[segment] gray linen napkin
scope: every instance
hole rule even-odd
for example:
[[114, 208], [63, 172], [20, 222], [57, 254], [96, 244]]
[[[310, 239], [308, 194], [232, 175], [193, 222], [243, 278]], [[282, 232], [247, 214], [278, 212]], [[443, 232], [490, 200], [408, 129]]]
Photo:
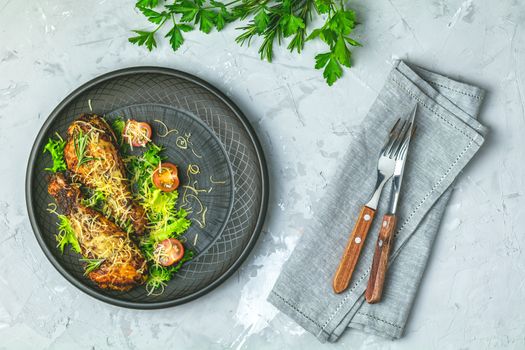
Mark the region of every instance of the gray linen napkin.
[[[447, 203], [450, 197], [453, 182], [483, 143], [486, 130], [476, 119], [484, 94], [480, 88], [462, 83], [417, 67], [411, 68], [401, 61], [397, 61], [387, 80], [341, 160], [337, 175], [329, 185], [319, 208], [284, 267], [268, 298], [270, 302], [323, 342], [336, 341], [347, 327], [358, 329], [392, 339], [401, 337]], [[416, 117], [417, 131], [413, 139], [407, 161], [398, 211], [398, 224], [382, 301], [373, 305], [366, 304], [363, 296], [367, 283], [375, 244], [382, 216], [385, 212], [390, 192], [389, 184], [385, 187], [379, 208], [348, 289], [342, 295], [332, 292], [332, 279], [360, 209], [374, 188], [378, 154], [394, 121], [408, 114], [417, 102], [419, 108]]]

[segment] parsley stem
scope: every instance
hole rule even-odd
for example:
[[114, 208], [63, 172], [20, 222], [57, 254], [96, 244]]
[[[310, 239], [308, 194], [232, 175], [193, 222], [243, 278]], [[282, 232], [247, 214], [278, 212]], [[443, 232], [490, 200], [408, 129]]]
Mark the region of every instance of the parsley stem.
[[[323, 75], [330, 86], [343, 75], [343, 67], [351, 67], [351, 53], [347, 45], [361, 46], [349, 36], [357, 23], [355, 13], [344, 0], [180, 0], [166, 1], [140, 0], [135, 4], [149, 20], [157, 26], [151, 31], [133, 31], [138, 35], [128, 39], [131, 43], [145, 47], [150, 51], [157, 46], [154, 34], [170, 20], [174, 27], [166, 34], [174, 51], [178, 50], [184, 41], [185, 32], [197, 27], [206, 34], [210, 33], [214, 27], [219, 31], [228, 23], [239, 21], [244, 23], [236, 28], [242, 31], [235, 39], [240, 45], [249, 44], [253, 38], [260, 37], [262, 42], [259, 48], [260, 58], [272, 62], [274, 44], [281, 45], [286, 42], [287, 48], [291, 51], [301, 52], [307, 42], [314, 39], [322, 40], [329, 48], [329, 53], [321, 53], [316, 56], [316, 69], [324, 68]], [[307, 35], [308, 27], [316, 17], [323, 20], [324, 24]], [[157, 6], [165, 5], [163, 10], [151, 10]]]
[[[152, 33], [156, 33], [165, 23], [168, 18], [165, 17], [162, 21], [156, 28], [157, 29], [154, 29]], [[173, 14], [172, 15], [173, 17]]]
[[228, 3], [222, 5], [224, 6], [213, 5], [204, 7], [201, 8], [204, 9], [213, 9], [218, 8], [227, 7], [237, 3], [241, 1], [242, 0], [234, 0]]
[[227, 7], [232, 5], [241, 1], [242, 0], [234, 0], [230, 2], [223, 5]]

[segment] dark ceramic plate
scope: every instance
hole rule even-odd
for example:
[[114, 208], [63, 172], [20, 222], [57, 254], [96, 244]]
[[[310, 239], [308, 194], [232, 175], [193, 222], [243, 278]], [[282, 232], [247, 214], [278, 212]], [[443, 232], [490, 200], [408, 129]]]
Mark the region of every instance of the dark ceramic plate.
[[[256, 136], [242, 112], [225, 96], [207, 83], [191, 75], [170, 69], [151, 67], [137, 67], [112, 72], [97, 78], [80, 87], [59, 104], [47, 119], [39, 133], [31, 151], [26, 178], [26, 198], [29, 216], [36, 237], [46, 256], [62, 275], [81, 290], [98, 299], [120, 306], [145, 309], [168, 307], [192, 300], [211, 290], [231, 275], [248, 255], [260, 232], [266, 211], [268, 192], [267, 171], [262, 151]], [[178, 165], [182, 184], [195, 184], [198, 188], [208, 190], [198, 197], [207, 209], [205, 226], [195, 221], [185, 235], [187, 247], [196, 253], [195, 258], [183, 266], [160, 296], [148, 295], [143, 286], [124, 293], [102, 290], [83, 275], [84, 271], [79, 261], [79, 254], [66, 250], [62, 255], [56, 247], [56, 218], [46, 211], [48, 203], [53, 201], [46, 191], [47, 183], [45, 168], [50, 164], [49, 156], [41, 153], [43, 146], [55, 132], [65, 135], [66, 128], [79, 114], [89, 112], [90, 104], [94, 113], [106, 116], [109, 121], [118, 116], [147, 121], [153, 126], [155, 143], [164, 146], [167, 160]], [[186, 171], [190, 165], [198, 165], [199, 174], [191, 174]], [[166, 129], [158, 121], [177, 131], [160, 138]], [[191, 144], [177, 144], [177, 137], [189, 138]], [[203, 222], [196, 209], [193, 218]], [[193, 202], [198, 209], [200, 204]]]

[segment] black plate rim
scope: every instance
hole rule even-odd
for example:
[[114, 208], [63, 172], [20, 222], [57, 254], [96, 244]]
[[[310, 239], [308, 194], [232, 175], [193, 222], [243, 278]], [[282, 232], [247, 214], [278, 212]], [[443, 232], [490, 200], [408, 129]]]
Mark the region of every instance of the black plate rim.
[[[267, 165], [261, 145], [253, 128], [244, 114], [226, 95], [209, 83], [191, 74], [171, 68], [152, 66], [135, 66], [112, 71], [93, 78], [76, 89], [60, 102], [50, 114], [40, 129], [33, 144], [27, 164], [25, 184], [25, 193], [26, 207], [33, 232], [44, 254], [54, 267], [63, 277], [80, 290], [94, 298], [116, 306], [135, 309], [160, 309], [179, 305], [196, 299], [210, 292], [230, 277], [246, 259], [253, 248], [262, 230], [268, 206], [269, 184]], [[260, 209], [258, 215], [255, 228], [250, 239], [237, 259], [222, 275], [202, 289], [186, 296], [168, 301], [143, 303], [117, 299], [103, 294], [80, 282], [65, 269], [55, 258], [45, 243], [37, 224], [32, 201], [32, 191], [31, 180], [33, 176], [33, 166], [38, 150], [36, 146], [41, 143], [44, 136], [54, 120], [63, 108], [82, 93], [100, 83], [118, 77], [137, 73], [164, 74], [187, 80], [201, 86], [216, 96], [232, 110], [247, 132], [255, 149], [261, 173], [261, 187], [262, 193]]]

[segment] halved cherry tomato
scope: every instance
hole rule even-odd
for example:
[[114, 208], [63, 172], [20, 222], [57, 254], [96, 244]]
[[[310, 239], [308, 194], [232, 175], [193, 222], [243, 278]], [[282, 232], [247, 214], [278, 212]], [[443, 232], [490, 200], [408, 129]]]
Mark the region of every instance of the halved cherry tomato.
[[166, 162], [162, 162], [158, 168], [153, 172], [152, 177], [153, 182], [156, 187], [165, 192], [170, 192], [175, 190], [179, 186], [178, 169], [174, 164]]
[[184, 255], [184, 247], [180, 241], [174, 238], [169, 238], [160, 242], [157, 246], [155, 252], [156, 258], [159, 264], [163, 266], [169, 266], [180, 261]]
[[151, 126], [145, 122], [139, 122], [135, 120], [128, 120], [123, 130], [123, 137], [127, 143], [131, 143], [132, 147], [143, 147], [151, 140], [152, 132]]

